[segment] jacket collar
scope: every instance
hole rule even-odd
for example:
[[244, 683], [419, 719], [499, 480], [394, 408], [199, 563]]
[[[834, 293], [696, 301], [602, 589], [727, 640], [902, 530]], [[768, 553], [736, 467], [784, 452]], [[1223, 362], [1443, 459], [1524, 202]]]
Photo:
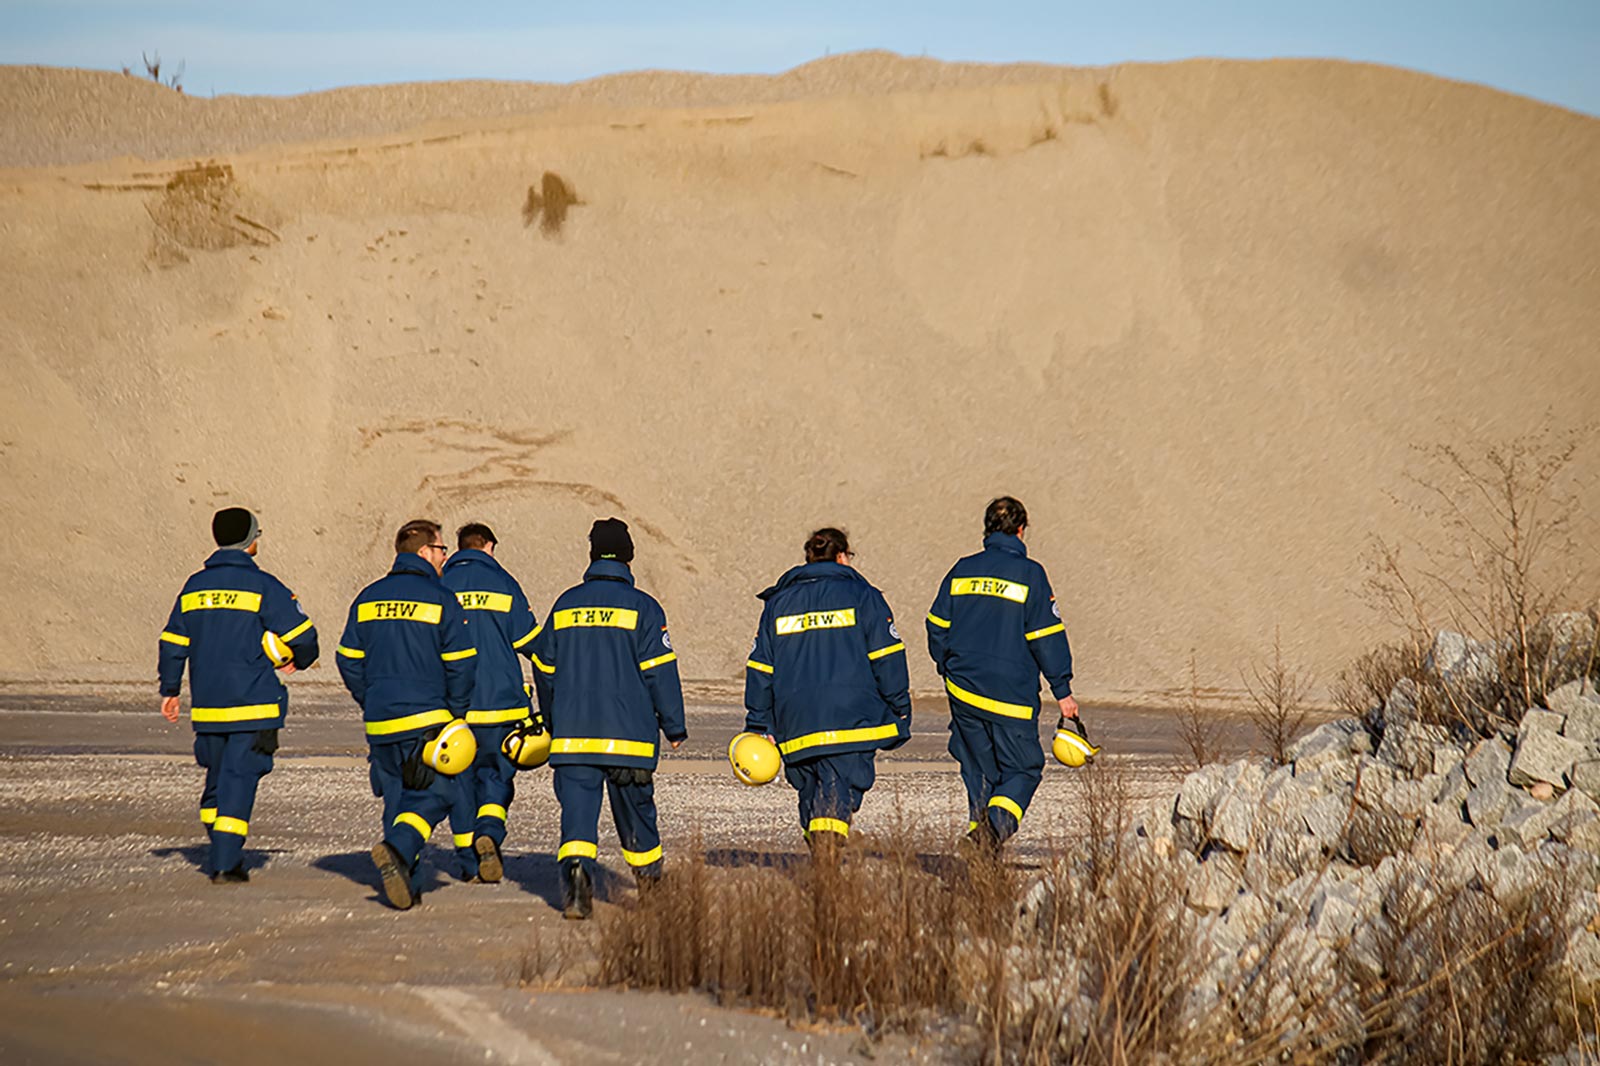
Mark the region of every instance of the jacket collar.
[[229, 548], [216, 550], [204, 562], [204, 568], [212, 568], [226, 566], [233, 566], [251, 569], [259, 569], [255, 559], [242, 549]]
[[583, 575], [583, 581], [603, 580], [620, 581], [630, 586], [634, 585], [634, 577], [628, 565], [615, 560], [602, 559], [591, 562]]
[[766, 600], [778, 591], [803, 583], [822, 580], [840, 580], [865, 582], [865, 578], [854, 568], [831, 561], [820, 561], [800, 565], [792, 568], [780, 577], [774, 585], [757, 594], [759, 599]]
[[446, 562], [444, 569], [449, 570], [457, 566], [472, 563], [484, 564], [499, 570], [500, 566], [495, 558], [488, 553], [479, 549], [463, 549], [450, 556]]
[[402, 552], [397, 555], [389, 574], [413, 573], [437, 580], [438, 576], [432, 565], [422, 558], [419, 554], [411, 552]]
[[1017, 556], [1026, 557], [1027, 551], [1023, 541], [1017, 536], [1000, 532], [996, 532], [985, 535], [983, 542], [984, 549], [997, 549]]

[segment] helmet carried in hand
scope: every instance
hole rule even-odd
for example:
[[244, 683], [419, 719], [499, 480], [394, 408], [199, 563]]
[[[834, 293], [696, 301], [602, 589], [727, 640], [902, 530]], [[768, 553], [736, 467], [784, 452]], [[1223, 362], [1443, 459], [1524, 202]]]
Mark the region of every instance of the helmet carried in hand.
[[749, 786], [763, 785], [773, 780], [781, 767], [781, 758], [777, 746], [764, 736], [742, 731], [734, 737], [729, 745], [728, 756], [736, 777], [743, 783]]

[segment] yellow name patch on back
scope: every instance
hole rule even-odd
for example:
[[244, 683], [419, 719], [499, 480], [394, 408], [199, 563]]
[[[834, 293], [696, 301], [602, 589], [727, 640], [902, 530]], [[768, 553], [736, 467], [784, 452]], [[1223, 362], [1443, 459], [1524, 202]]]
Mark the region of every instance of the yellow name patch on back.
[[950, 590], [951, 596], [972, 595], [982, 595], [1000, 598], [1019, 603], [1026, 603], [1030, 587], [1021, 583], [990, 577], [961, 577], [952, 579]]
[[231, 590], [208, 590], [182, 594], [180, 604], [181, 612], [185, 613], [196, 610], [217, 609], [228, 609], [255, 612], [260, 610], [262, 597], [259, 593]]
[[810, 612], [803, 614], [778, 617], [775, 621], [775, 635], [790, 635], [818, 629], [849, 628], [856, 626], [856, 613], [853, 608], [833, 611]]
[[357, 622], [366, 622], [384, 620], [399, 620], [438, 625], [442, 620], [442, 605], [410, 601], [372, 601], [359, 604], [357, 611]]
[[470, 610], [486, 610], [509, 614], [512, 606], [512, 598], [509, 594], [485, 592], [464, 591], [455, 593], [462, 608]]
[[610, 607], [581, 607], [564, 609], [554, 612], [554, 628], [558, 630], [575, 627], [609, 627], [633, 630], [637, 628], [638, 612], [634, 610]]

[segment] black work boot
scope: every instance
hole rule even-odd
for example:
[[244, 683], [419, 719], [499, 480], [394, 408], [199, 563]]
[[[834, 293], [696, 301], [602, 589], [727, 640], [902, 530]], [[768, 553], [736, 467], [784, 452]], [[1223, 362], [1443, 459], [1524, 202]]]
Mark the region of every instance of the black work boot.
[[479, 878], [486, 883], [497, 883], [502, 880], [504, 871], [500, 849], [493, 839], [485, 835], [478, 835], [473, 842], [479, 864]]
[[250, 879], [248, 873], [241, 864], [229, 870], [216, 872], [211, 875], [211, 883], [216, 884], [226, 884], [247, 883]]
[[572, 920], [587, 920], [592, 914], [592, 883], [589, 875], [579, 859], [572, 858], [564, 861], [561, 867], [563, 910], [563, 917]]
[[661, 884], [663, 873], [663, 863], [659, 860], [646, 866], [633, 868], [633, 871], [640, 896], [642, 897], [654, 894]]
[[389, 902], [398, 910], [410, 909], [416, 902], [410, 887], [409, 871], [397, 851], [385, 841], [380, 841], [372, 848], [371, 857], [380, 876], [384, 893]]

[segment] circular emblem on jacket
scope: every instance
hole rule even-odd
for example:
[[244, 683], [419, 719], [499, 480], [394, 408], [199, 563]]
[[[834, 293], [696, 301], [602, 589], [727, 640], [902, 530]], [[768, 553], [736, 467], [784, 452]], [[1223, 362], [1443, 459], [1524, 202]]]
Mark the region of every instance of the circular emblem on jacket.
[[888, 627], [888, 631], [892, 638], [898, 641], [901, 639], [901, 635], [893, 621], [891, 620]]
[[663, 645], [666, 649], [671, 650], [672, 646], [668, 631], [662, 630], [661, 640]]

